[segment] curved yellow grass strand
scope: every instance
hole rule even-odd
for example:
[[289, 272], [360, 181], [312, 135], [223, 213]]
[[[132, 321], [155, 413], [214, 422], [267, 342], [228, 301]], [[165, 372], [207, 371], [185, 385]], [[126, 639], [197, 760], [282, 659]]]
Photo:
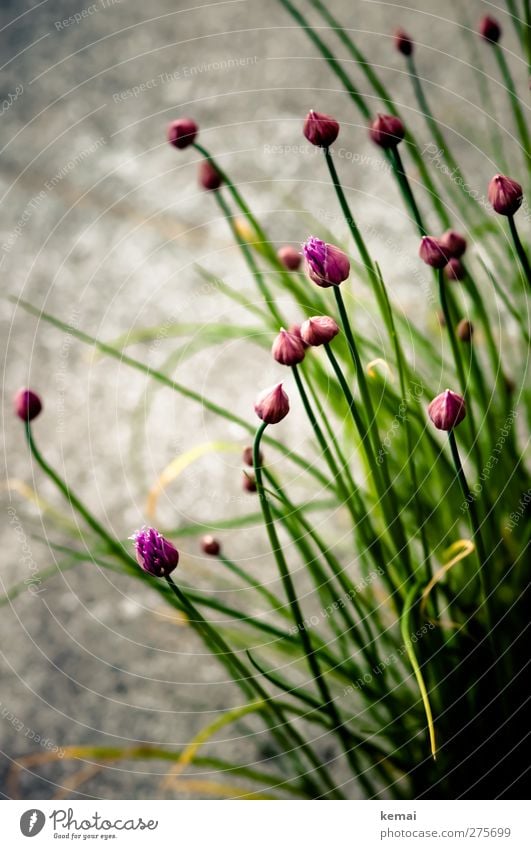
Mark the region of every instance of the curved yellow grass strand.
[[207, 780], [195, 779], [184, 779], [180, 778], [174, 782], [173, 788], [176, 792], [180, 790], [189, 792], [202, 793], [212, 796], [243, 800], [273, 800], [278, 799], [278, 797], [249, 790], [245, 790], [241, 787], [221, 783]]
[[367, 363], [367, 373], [370, 378], [374, 379], [378, 377], [378, 372], [376, 369], [377, 366], [382, 366], [387, 375], [388, 379], [392, 381], [394, 378], [393, 373], [388, 363], [385, 359], [381, 358], [376, 358]]
[[205, 743], [219, 730], [229, 724], [250, 713], [258, 712], [264, 708], [265, 704], [264, 700], [258, 700], [228, 711], [200, 731], [190, 742], [184, 749], [177, 762], [167, 774], [161, 784], [161, 787], [166, 789], [174, 785], [176, 778], [180, 775], [187, 765], [191, 764], [199, 749]]
[[146, 512], [149, 519], [154, 519], [159, 497], [170, 483], [174, 481], [183, 471], [197, 460], [209, 453], [239, 451], [239, 447], [233, 443], [229, 443], [218, 441], [212, 441], [195, 446], [191, 449], [175, 458], [162, 472], [149, 491], [146, 506]]
[[41, 513], [50, 515], [61, 525], [78, 534], [78, 529], [74, 522], [70, 521], [64, 514], [40, 496], [34, 489], [21, 479], [13, 478], [0, 481], [0, 491], [15, 492], [28, 502], [35, 504]]
[[446, 557], [450, 557], [435, 573], [422, 592], [420, 610], [422, 616], [424, 613], [428, 598], [431, 592], [436, 585], [455, 565], [475, 551], [475, 545], [470, 539], [460, 539], [451, 545], [445, 552]]

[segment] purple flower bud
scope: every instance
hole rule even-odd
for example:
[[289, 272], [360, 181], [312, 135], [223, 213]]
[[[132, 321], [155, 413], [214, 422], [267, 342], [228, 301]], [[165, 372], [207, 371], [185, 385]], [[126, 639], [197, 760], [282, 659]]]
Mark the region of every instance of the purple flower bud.
[[463, 265], [458, 258], [452, 257], [444, 268], [444, 274], [447, 279], [453, 281], [459, 281], [465, 278], [465, 269]]
[[411, 37], [402, 29], [400, 28], [395, 31], [394, 40], [396, 48], [402, 55], [407, 56], [413, 55], [414, 43]]
[[420, 258], [427, 264], [434, 268], [439, 269], [443, 268], [447, 263], [449, 258], [438, 239], [431, 236], [424, 236], [421, 240], [419, 251]]
[[201, 548], [204, 553], [208, 555], [215, 556], [220, 555], [221, 547], [219, 541], [211, 535], [205, 535], [201, 541]]
[[317, 346], [328, 343], [339, 333], [339, 327], [333, 318], [328, 316], [315, 316], [306, 320], [301, 327], [301, 335], [305, 342], [311, 346]]
[[290, 408], [288, 396], [283, 389], [281, 382], [275, 386], [262, 392], [256, 400], [254, 408], [257, 415], [261, 420], [268, 424], [275, 424], [281, 421], [288, 413]]
[[179, 149], [183, 149], [190, 145], [194, 142], [198, 132], [198, 126], [192, 119], [186, 118], [182, 118], [174, 121], [168, 126], [167, 134], [168, 142]]
[[385, 149], [394, 148], [404, 139], [405, 133], [405, 128], [402, 121], [396, 116], [390, 115], [378, 114], [370, 126], [369, 130], [369, 134], [372, 141], [379, 146]]
[[131, 538], [135, 545], [137, 561], [143, 570], [157, 577], [163, 577], [168, 575], [177, 567], [179, 560], [179, 551], [154, 528], [145, 527], [135, 532]]
[[[243, 463], [248, 466], [253, 467], [254, 465], [253, 450], [253, 446], [246, 446], [243, 451], [242, 456]], [[263, 463], [263, 452], [259, 450], [259, 460], [261, 466]]]
[[335, 119], [328, 115], [310, 110], [304, 121], [303, 131], [306, 138], [311, 144], [324, 148], [328, 148], [336, 139], [339, 133], [340, 125]]
[[350, 274], [350, 263], [346, 254], [337, 247], [314, 237], [310, 237], [303, 246], [303, 251], [306, 261], [308, 275], [313, 282], [322, 287], [329, 287], [341, 284]]
[[493, 44], [498, 43], [502, 33], [501, 27], [497, 20], [492, 17], [487, 15], [481, 19], [478, 30], [483, 39]]
[[208, 191], [214, 191], [220, 188], [223, 181], [221, 176], [218, 171], [209, 160], [205, 160], [200, 163], [198, 171], [198, 182], [201, 187]]
[[466, 406], [464, 398], [451, 390], [447, 389], [428, 404], [428, 414], [434, 425], [440, 430], [449, 431], [456, 427], [466, 417]]
[[301, 335], [301, 325], [294, 323], [289, 326], [288, 332], [299, 339], [303, 345], [305, 349], [309, 347]]
[[451, 258], [460, 258], [465, 253], [467, 246], [466, 239], [459, 233], [453, 230], [447, 230], [441, 237], [439, 241], [447, 256]]
[[461, 341], [466, 343], [471, 342], [474, 332], [474, 328], [472, 322], [467, 319], [462, 319], [458, 324], [456, 330], [456, 335]]
[[243, 480], [242, 482], [244, 490], [250, 493], [257, 493], [257, 486], [255, 476], [252, 474], [245, 472], [243, 476]]
[[291, 245], [287, 245], [280, 248], [277, 253], [278, 258], [280, 261], [288, 270], [295, 271], [299, 269], [301, 263], [302, 257], [299, 251]]
[[272, 353], [275, 360], [283, 365], [292, 366], [296, 365], [304, 360], [305, 350], [302, 341], [282, 327], [274, 342], [272, 348]]
[[523, 198], [523, 193], [522, 186], [518, 183], [510, 178], [500, 174], [496, 174], [491, 180], [488, 189], [488, 198], [495, 211], [502, 215], [511, 216], [515, 214], [522, 204]]
[[42, 409], [42, 404], [39, 396], [31, 390], [22, 388], [14, 395], [14, 409], [17, 416], [24, 422], [29, 422], [38, 416]]

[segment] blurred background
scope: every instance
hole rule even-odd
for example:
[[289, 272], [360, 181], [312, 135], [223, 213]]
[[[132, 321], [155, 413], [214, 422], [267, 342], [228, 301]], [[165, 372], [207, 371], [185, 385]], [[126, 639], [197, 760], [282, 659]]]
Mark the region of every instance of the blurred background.
[[[12, 414], [11, 397], [19, 386], [29, 385], [43, 396], [44, 411], [34, 427], [41, 449], [99, 517], [122, 539], [146, 521], [146, 496], [162, 471], [175, 457], [196, 446], [222, 439], [232, 449], [208, 453], [186, 469], [160, 497], [155, 520], [166, 529], [199, 521], [210, 524], [257, 509], [254, 497], [242, 490], [241, 448], [248, 442], [244, 433], [201, 408], [27, 314], [13, 299], [24, 299], [103, 340], [127, 340], [128, 352], [251, 421], [256, 392], [278, 379], [280, 367], [246, 337], [255, 332], [247, 316], [199, 274], [198, 264], [255, 298], [255, 290], [214, 200], [197, 186], [197, 152], [173, 150], [165, 141], [166, 125], [185, 114], [199, 122], [201, 139], [235, 180], [277, 245], [298, 244], [322, 225], [347, 240], [321, 156], [301, 136], [302, 119], [310, 107], [336, 116], [343, 126], [336, 148], [338, 168], [374, 256], [380, 262], [396, 303], [412, 318], [436, 329], [435, 312], [420, 299], [416, 236], [378, 150], [370, 144], [364, 123], [328, 68], [279, 4], [245, 0], [212, 3], [117, 0], [41, 3], [1, 2], [2, 94], [0, 267], [5, 298], [0, 299], [3, 380], [2, 591], [63, 559], [47, 542], [60, 542], [77, 518], [29, 460], [20, 422]], [[64, 791], [73, 768], [63, 761], [27, 768], [13, 782], [12, 763], [20, 755], [56, 753], [73, 744], [125, 746], [147, 743], [181, 747], [220, 711], [241, 703], [240, 695], [187, 627], [135, 584], [85, 562], [0, 608], [0, 783], [5, 796], [51, 797]], [[504, 46], [510, 55], [516, 48], [509, 18], [491, 3], [412, 0], [406, 8], [394, 2], [331, 0], [330, 7], [375, 64], [423, 147], [432, 141], [415, 105], [403, 58], [394, 48], [391, 34], [402, 25], [417, 42], [417, 65], [431, 103], [474, 189], [483, 193], [496, 167], [480, 143], [490, 124], [472, 70], [479, 56], [491, 97], [498, 103], [503, 93], [489, 48], [471, 34], [482, 14], [495, 13], [504, 25]], [[110, 764], [79, 787], [80, 796], [106, 798], [160, 798], [164, 763]], [[268, 755], [266, 738], [251, 721], [228, 729], [208, 752], [252, 765]], [[243, 532], [220, 534], [225, 549], [259, 577], [275, 581], [262, 535], [252, 526]], [[182, 552], [180, 582], [228, 590], [194, 538], [176, 540]], [[249, 333], [205, 350], [195, 350], [201, 326], [218, 321], [247, 325]], [[308, 431], [295, 411], [277, 431], [296, 450], [307, 448]], [[172, 323], [194, 324], [186, 341], [171, 339]], [[158, 326], [161, 332], [149, 343], [134, 342], [140, 328]], [[511, 62], [521, 90], [525, 90], [525, 64], [513, 56]], [[32, 498], [34, 492], [54, 511], [42, 518]], [[369, 101], [365, 79], [351, 63], [350, 71]], [[323, 31], [341, 57], [345, 55], [330, 33]], [[301, 1], [310, 20], [323, 26]], [[510, 130], [500, 129], [509, 147]]]

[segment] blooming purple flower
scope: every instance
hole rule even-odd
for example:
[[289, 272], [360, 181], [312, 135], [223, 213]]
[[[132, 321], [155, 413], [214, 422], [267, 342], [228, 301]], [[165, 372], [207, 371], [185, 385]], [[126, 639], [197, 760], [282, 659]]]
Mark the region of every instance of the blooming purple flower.
[[336, 246], [327, 243], [315, 237], [310, 237], [303, 246], [303, 251], [307, 266], [307, 273], [311, 280], [318, 285], [325, 288], [341, 284], [350, 274], [350, 263], [346, 254]]
[[315, 316], [306, 320], [301, 327], [301, 335], [304, 341], [310, 346], [317, 346], [328, 343], [339, 333], [339, 328], [336, 322], [332, 317], [326, 316]]
[[22, 388], [15, 394], [13, 403], [16, 415], [24, 422], [29, 422], [38, 416], [42, 409], [42, 403], [38, 395], [29, 389]]
[[488, 198], [495, 211], [499, 214], [509, 216], [514, 215], [521, 206], [523, 199], [523, 193], [522, 186], [514, 180], [501, 174], [497, 174], [491, 179], [488, 189]]
[[428, 414], [434, 425], [440, 430], [449, 431], [456, 427], [466, 417], [466, 404], [464, 398], [451, 390], [447, 389], [428, 404]]
[[163, 537], [155, 528], [145, 527], [135, 532], [131, 538], [134, 542], [137, 561], [143, 570], [157, 577], [163, 577], [168, 575], [177, 567], [179, 560], [179, 553], [172, 543]]
[[261, 420], [268, 424], [275, 424], [281, 421], [288, 413], [290, 408], [289, 403], [289, 399], [282, 386], [282, 382], [270, 389], [267, 389], [258, 396], [254, 408], [257, 415]]
[[304, 122], [303, 131], [306, 138], [311, 144], [324, 148], [328, 148], [336, 139], [338, 135], [340, 127], [339, 123], [331, 116], [311, 110], [306, 117]]

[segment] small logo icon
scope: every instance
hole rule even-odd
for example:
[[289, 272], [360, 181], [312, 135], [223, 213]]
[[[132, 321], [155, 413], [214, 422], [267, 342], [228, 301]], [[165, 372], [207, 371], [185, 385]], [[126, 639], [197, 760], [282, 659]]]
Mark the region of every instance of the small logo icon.
[[45, 824], [46, 818], [44, 813], [37, 809], [31, 809], [22, 814], [20, 821], [20, 828], [23, 835], [27, 837], [33, 837], [40, 833]]

